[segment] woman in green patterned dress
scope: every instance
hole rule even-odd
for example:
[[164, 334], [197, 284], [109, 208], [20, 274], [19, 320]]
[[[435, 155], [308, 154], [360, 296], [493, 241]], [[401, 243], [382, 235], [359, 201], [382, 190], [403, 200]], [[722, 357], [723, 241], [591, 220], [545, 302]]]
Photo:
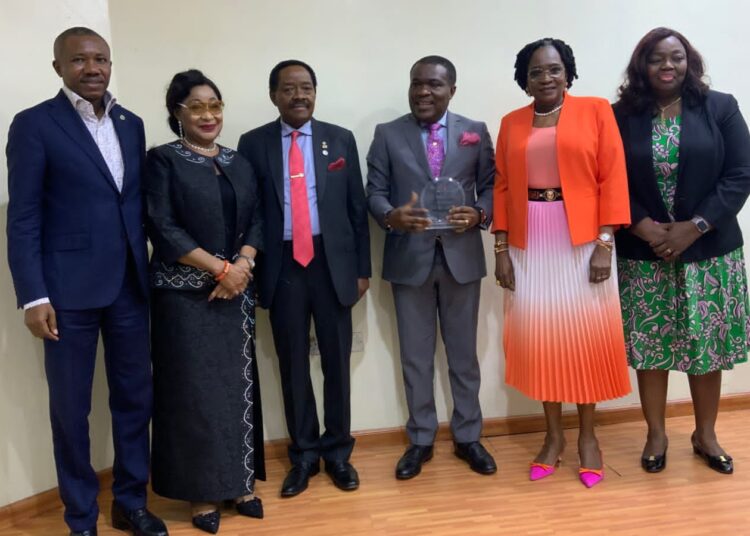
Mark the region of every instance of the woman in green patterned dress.
[[733, 96], [710, 90], [703, 80], [704, 68], [701, 56], [679, 32], [665, 28], [656, 28], [643, 37], [633, 52], [615, 110], [626, 153], [629, 181], [632, 226], [617, 233], [618, 268], [626, 344], [630, 365], [636, 369], [643, 412], [649, 428], [641, 462], [648, 473], [664, 470], [668, 442], [664, 423], [669, 370], [687, 372], [694, 409], [696, 426], [691, 438], [693, 449], [711, 468], [722, 473], [733, 473], [732, 459], [721, 447], [714, 432], [720, 396], [722, 371], [747, 360], [750, 331], [746, 275], [742, 248], [743, 242], [737, 216], [750, 192], [750, 134]]

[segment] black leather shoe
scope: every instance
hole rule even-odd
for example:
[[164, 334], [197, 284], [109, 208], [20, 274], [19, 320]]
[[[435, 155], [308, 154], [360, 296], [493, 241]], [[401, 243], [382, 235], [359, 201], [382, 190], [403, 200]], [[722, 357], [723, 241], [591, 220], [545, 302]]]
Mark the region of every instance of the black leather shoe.
[[345, 491], [351, 491], [356, 490], [359, 486], [359, 479], [358, 474], [354, 467], [349, 462], [343, 461], [333, 462], [325, 461], [325, 470], [331, 478], [336, 487]]
[[733, 464], [732, 457], [728, 455], [713, 456], [708, 454], [694, 443], [693, 448], [694, 453], [704, 459], [708, 466], [712, 469], [723, 474], [733, 474]]
[[219, 510], [196, 515], [192, 517], [192, 524], [197, 528], [207, 533], [215, 534], [218, 532], [220, 523], [220, 513]]
[[292, 466], [285, 479], [282, 485], [281, 492], [281, 497], [292, 497], [297, 495], [307, 489], [309, 478], [318, 474], [320, 469], [319, 462], [311, 463], [304, 463], [304, 462]]
[[95, 526], [93, 529], [86, 530], [82, 531], [72, 531], [70, 532], [70, 536], [97, 536], [97, 530]]
[[665, 469], [667, 461], [667, 449], [665, 449], [663, 453], [659, 455], [653, 455], [646, 457], [641, 457], [641, 463], [642, 467], [646, 472], [653, 473], [657, 473], [662, 471]]
[[414, 445], [410, 445], [397, 463], [396, 470], [396, 478], [402, 480], [410, 479], [418, 475], [421, 471], [422, 464], [432, 459], [433, 455], [433, 445], [426, 446]]
[[133, 510], [127, 511], [117, 502], [113, 502], [111, 511], [112, 525], [115, 529], [122, 530], [128, 530], [132, 532], [134, 536], [167, 536], [168, 534], [166, 527], [163, 521], [147, 510], [145, 507]]
[[244, 516], [261, 519], [264, 517], [264, 513], [261, 498], [256, 497], [251, 500], [235, 503], [235, 506], [238, 513]]
[[485, 475], [493, 474], [497, 471], [497, 467], [493, 458], [481, 444], [479, 441], [464, 443], [455, 443], [454, 454], [459, 458], [466, 461], [472, 470], [478, 473]]

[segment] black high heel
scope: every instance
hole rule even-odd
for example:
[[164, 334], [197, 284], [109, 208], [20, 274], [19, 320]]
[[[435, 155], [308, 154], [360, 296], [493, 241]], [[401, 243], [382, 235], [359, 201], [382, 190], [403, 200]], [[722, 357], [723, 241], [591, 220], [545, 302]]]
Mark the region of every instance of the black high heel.
[[239, 514], [249, 517], [261, 519], [264, 517], [262, 502], [260, 498], [256, 497], [251, 500], [243, 501], [235, 504], [236, 509]]
[[192, 525], [201, 530], [215, 535], [219, 531], [220, 518], [220, 514], [219, 510], [196, 515], [192, 517]]

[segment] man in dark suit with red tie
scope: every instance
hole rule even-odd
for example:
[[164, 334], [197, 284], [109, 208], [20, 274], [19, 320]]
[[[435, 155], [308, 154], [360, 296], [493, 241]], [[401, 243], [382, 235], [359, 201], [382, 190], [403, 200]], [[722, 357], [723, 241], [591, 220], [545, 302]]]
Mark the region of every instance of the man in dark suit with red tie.
[[[295, 496], [307, 488], [309, 478], [319, 472], [320, 457], [325, 461], [325, 469], [339, 489], [354, 490], [359, 486], [358, 474], [349, 462], [354, 443], [350, 430], [350, 357], [352, 341], [351, 307], [367, 292], [371, 273], [367, 209], [356, 143], [351, 132], [338, 126], [313, 119], [317, 81], [311, 66], [297, 60], [286, 60], [272, 68], [269, 81], [270, 98], [279, 111], [280, 119], [243, 134], [237, 149], [252, 163], [260, 184], [264, 214], [264, 250], [259, 254], [257, 274], [260, 305], [270, 310], [270, 319], [281, 376], [287, 426], [291, 441], [288, 452], [292, 465], [280, 491], [283, 497]], [[309, 364], [311, 318], [314, 322], [324, 377], [324, 434], [320, 434]]]
[[146, 509], [146, 490], [149, 473], [149, 424], [152, 406], [152, 387], [149, 342], [147, 255], [142, 213], [141, 174], [145, 153], [145, 140], [142, 120], [118, 104], [107, 90], [111, 73], [110, 48], [103, 38], [89, 28], [75, 27], [65, 31], [55, 40], [53, 66], [64, 84], [57, 96], [19, 113], [10, 127], [7, 149], [9, 193], [8, 218], [8, 257], [19, 306], [24, 309], [25, 323], [34, 335], [44, 339], [45, 367], [49, 390], [49, 405], [59, 489], [71, 535], [96, 536], [99, 511], [97, 504], [98, 479], [90, 463], [88, 419], [99, 334], [104, 343], [114, 448], [112, 523], [115, 528], [131, 530], [135, 536], [166, 536], [165, 524]]

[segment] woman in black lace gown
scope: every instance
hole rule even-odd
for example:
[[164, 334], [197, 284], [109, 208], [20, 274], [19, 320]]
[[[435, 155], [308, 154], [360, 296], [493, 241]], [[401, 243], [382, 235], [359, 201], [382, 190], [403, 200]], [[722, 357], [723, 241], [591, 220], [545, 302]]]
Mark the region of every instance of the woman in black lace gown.
[[234, 151], [215, 143], [223, 121], [223, 103], [217, 86], [197, 70], [175, 74], [166, 97], [170, 126], [180, 139], [149, 150], [145, 177], [148, 233], [154, 249], [151, 261], [152, 310], [152, 344], [155, 404], [153, 422], [152, 479], [154, 492], [164, 496], [192, 502], [193, 524], [212, 534], [218, 530], [222, 501], [233, 500], [239, 513], [253, 517], [262, 517], [262, 504], [254, 495], [255, 478], [264, 479], [262, 427], [254, 340], [255, 334], [253, 270], [262, 239], [257, 183], [250, 164]]

